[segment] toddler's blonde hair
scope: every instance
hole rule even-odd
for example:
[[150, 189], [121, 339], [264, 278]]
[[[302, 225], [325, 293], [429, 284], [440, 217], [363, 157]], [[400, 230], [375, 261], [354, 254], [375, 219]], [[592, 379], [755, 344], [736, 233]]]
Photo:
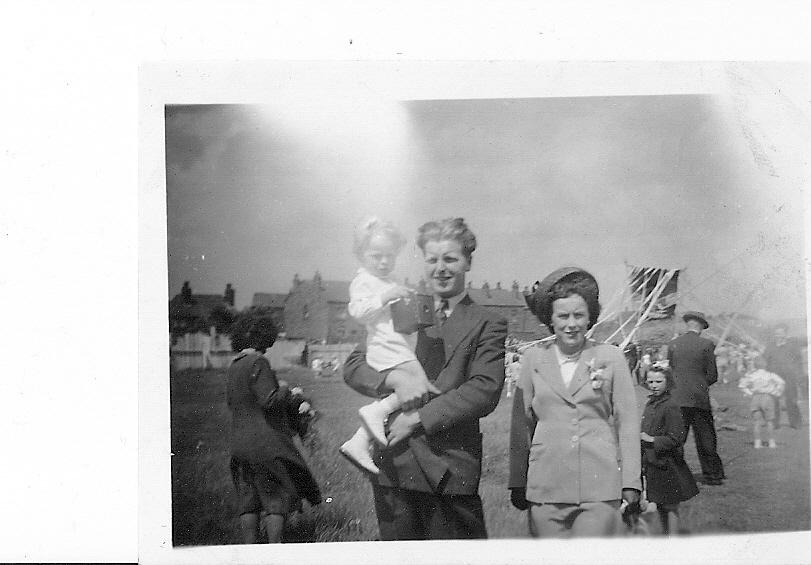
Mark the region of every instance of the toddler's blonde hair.
[[382, 235], [388, 238], [394, 243], [398, 253], [407, 241], [400, 231], [392, 222], [374, 216], [366, 218], [357, 225], [354, 232], [353, 249], [354, 255], [360, 260], [370, 241], [373, 236], [378, 235]]

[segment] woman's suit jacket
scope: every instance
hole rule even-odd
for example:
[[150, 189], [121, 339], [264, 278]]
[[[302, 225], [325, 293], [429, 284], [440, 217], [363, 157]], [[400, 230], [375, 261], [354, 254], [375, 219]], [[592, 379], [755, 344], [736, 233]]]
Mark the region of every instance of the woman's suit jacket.
[[[635, 391], [626, 360], [620, 349], [610, 345], [587, 342], [568, 388], [564, 384], [553, 344], [543, 344], [526, 351], [522, 363], [520, 391], [516, 393], [511, 434], [511, 456], [509, 488], [526, 488], [527, 501], [538, 503], [579, 503], [621, 499], [621, 489], [630, 488], [641, 490], [639, 434], [640, 430]], [[594, 370], [602, 368], [599, 388], [593, 388], [589, 363]]]
[[[418, 410], [425, 433], [415, 435], [391, 449], [377, 449], [375, 461], [382, 470], [376, 481], [383, 486], [447, 495], [477, 495], [481, 472], [482, 438], [478, 420], [493, 411], [499, 402], [505, 377], [504, 360], [507, 325], [504, 319], [489, 312], [465, 296], [454, 308], [449, 318], [439, 329], [431, 328], [420, 332], [415, 352], [429, 379], [443, 392]], [[344, 378], [349, 386], [367, 396], [380, 396], [392, 392], [383, 386], [385, 376], [372, 369], [365, 362], [364, 349], [355, 349], [344, 365]]]

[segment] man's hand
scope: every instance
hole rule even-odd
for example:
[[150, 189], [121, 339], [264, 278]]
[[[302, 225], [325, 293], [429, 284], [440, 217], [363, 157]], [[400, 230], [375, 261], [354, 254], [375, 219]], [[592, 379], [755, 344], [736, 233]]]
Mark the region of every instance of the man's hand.
[[421, 423], [418, 411], [412, 411], [410, 412], [401, 412], [396, 414], [394, 418], [389, 421], [389, 430], [387, 435], [388, 447], [392, 447], [411, 436], [420, 428]]
[[391, 373], [386, 377], [385, 384], [388, 388], [393, 389], [401, 403], [401, 409], [405, 412], [416, 410], [425, 404], [430, 400], [432, 394], [441, 394], [440, 390], [425, 378], [417, 380], [410, 376], [395, 371]]
[[645, 432], [640, 432], [640, 438], [642, 441], [649, 442], [654, 442], [654, 438]]

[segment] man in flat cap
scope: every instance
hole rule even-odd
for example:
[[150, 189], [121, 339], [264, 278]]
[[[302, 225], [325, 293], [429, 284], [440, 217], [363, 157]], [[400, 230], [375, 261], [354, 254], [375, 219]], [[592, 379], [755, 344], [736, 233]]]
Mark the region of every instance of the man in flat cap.
[[717, 453], [717, 439], [709, 397], [709, 386], [716, 382], [718, 375], [714, 350], [716, 346], [711, 340], [701, 337], [701, 333], [710, 326], [702, 312], [689, 311], [682, 316], [688, 328], [685, 333], [668, 343], [668, 357], [676, 385], [672, 393], [674, 401], [679, 404], [687, 431], [692, 427], [705, 484], [712, 485], [721, 485], [725, 477], [722, 462]]

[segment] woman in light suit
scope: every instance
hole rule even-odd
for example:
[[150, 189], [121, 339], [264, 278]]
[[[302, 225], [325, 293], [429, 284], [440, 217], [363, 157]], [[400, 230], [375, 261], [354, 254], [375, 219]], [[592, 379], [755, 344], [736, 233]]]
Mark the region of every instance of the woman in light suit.
[[551, 273], [527, 299], [530, 310], [554, 333], [554, 340], [527, 350], [524, 355], [519, 383], [514, 402], [511, 435], [510, 487], [512, 504], [521, 510], [529, 509], [529, 532], [535, 537], [608, 536], [615, 534], [620, 520], [619, 508], [623, 499], [633, 508], [637, 506], [641, 489], [639, 436], [640, 430], [634, 386], [624, 355], [618, 347], [588, 340], [585, 335], [597, 320], [600, 310], [598, 285], [590, 273], [569, 266]]

